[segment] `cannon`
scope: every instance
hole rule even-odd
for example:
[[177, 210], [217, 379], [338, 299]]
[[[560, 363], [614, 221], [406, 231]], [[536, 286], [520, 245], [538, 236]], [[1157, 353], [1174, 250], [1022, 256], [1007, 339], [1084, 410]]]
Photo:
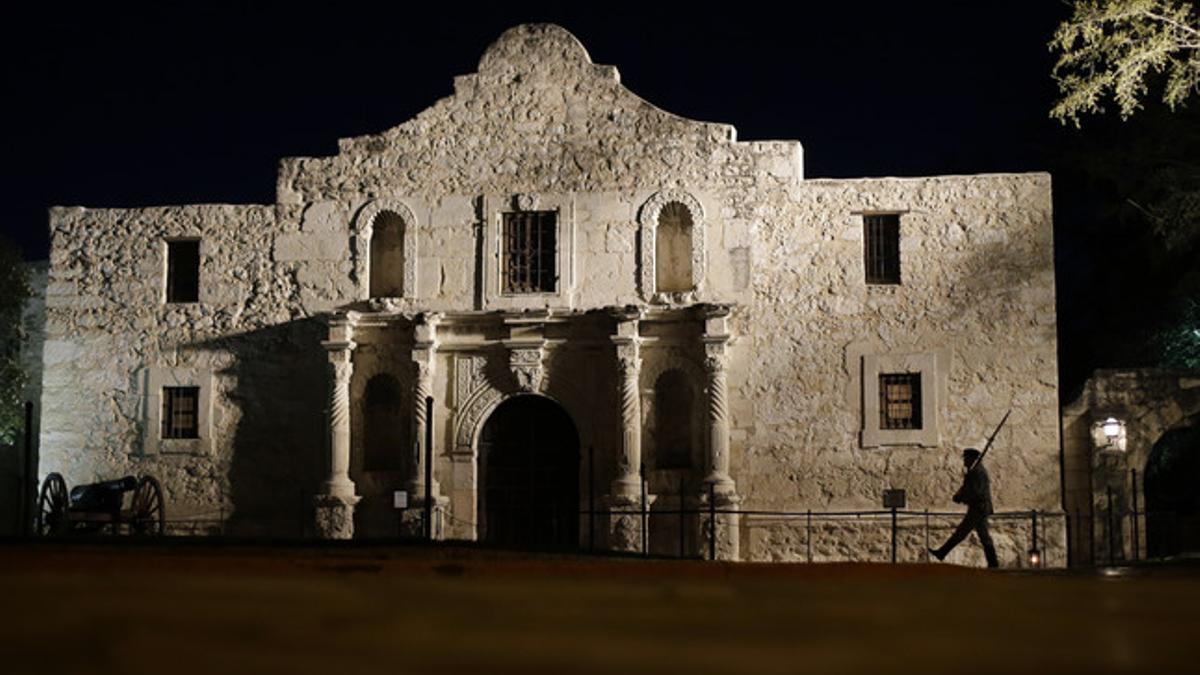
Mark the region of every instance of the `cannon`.
[[59, 473], [51, 473], [45, 479], [40, 490], [36, 515], [36, 532], [41, 536], [101, 532], [107, 526], [114, 535], [123, 532], [134, 535], [162, 535], [165, 530], [165, 509], [161, 486], [155, 478], [147, 475], [139, 478], [132, 476], [91, 484], [77, 486], [68, 493], [66, 483]]

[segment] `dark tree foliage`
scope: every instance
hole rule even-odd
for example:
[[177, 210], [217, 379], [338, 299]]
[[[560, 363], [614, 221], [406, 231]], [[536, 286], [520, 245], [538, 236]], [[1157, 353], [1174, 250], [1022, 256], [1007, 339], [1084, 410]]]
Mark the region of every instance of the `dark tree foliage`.
[[22, 308], [29, 294], [26, 269], [19, 251], [6, 239], [0, 238], [0, 444], [13, 443], [23, 424], [22, 388], [25, 383], [25, 375], [19, 361], [23, 337], [22, 322]]
[[1185, 356], [1198, 348], [1188, 330], [1197, 328], [1194, 304], [1200, 297], [1200, 159], [1200, 105], [1172, 110], [1150, 101], [1139, 115], [1124, 122], [1115, 117], [1097, 118], [1081, 131], [1065, 131], [1054, 154], [1056, 249], [1060, 328], [1063, 335], [1080, 336], [1059, 355], [1066, 392], [1075, 390], [1095, 367], [1189, 366]]
[[1176, 310], [1173, 316], [1169, 317], [1157, 334], [1154, 346], [1157, 351], [1161, 365], [1178, 368], [1200, 369], [1200, 297], [1185, 297], [1175, 304]]

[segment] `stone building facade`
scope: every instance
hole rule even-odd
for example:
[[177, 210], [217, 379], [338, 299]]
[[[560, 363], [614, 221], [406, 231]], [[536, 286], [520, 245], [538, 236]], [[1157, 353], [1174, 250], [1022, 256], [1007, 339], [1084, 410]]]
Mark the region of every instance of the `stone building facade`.
[[[906, 488], [910, 508], [946, 510], [960, 476], [960, 446], [977, 443], [1010, 407], [1014, 412], [989, 458], [998, 508], [1061, 513], [1050, 179], [1046, 173], [834, 180], [805, 179], [799, 141], [738, 141], [733, 126], [684, 119], [656, 108], [622, 86], [615, 67], [594, 64], [578, 40], [557, 25], [520, 25], [487, 48], [475, 73], [454, 78], [454, 93], [400, 126], [378, 134], [340, 140], [337, 156], [283, 159], [274, 204], [53, 210], [40, 471], [62, 471], [71, 482], [150, 471], [163, 478], [172, 518], [218, 518], [237, 531], [287, 535], [314, 526], [323, 537], [391, 536], [421, 511], [392, 509], [398, 489], [417, 507], [433, 498], [437, 536], [518, 545], [588, 545], [639, 551], [643, 473], [651, 513], [719, 508], [717, 528], [695, 514], [651, 518], [648, 547], [698, 553], [715, 530], [718, 556], [747, 560], [860, 558], [886, 542], [874, 528], [831, 527], [814, 537], [785, 512], [877, 509], [883, 488]], [[997, 540], [1008, 565], [1024, 557], [1027, 533], [998, 527]], [[1065, 557], [1065, 533], [1051, 526], [1045, 547], [1051, 561]], [[901, 556], [916, 560], [923, 543], [906, 530]], [[959, 561], [982, 563], [978, 552], [962, 546]]]

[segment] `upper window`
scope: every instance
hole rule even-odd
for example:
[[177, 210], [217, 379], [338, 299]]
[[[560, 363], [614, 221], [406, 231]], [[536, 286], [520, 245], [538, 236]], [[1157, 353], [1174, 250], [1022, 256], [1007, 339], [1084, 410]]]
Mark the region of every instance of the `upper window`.
[[199, 387], [163, 387], [162, 394], [162, 439], [193, 439], [199, 437]]
[[199, 302], [200, 240], [174, 240], [167, 243], [166, 303], [186, 303]]
[[864, 238], [866, 282], [870, 284], [900, 284], [900, 255], [899, 246], [900, 218], [899, 214], [866, 214], [864, 218]]
[[406, 224], [400, 216], [390, 211], [383, 211], [374, 219], [370, 244], [370, 286], [369, 293], [371, 297], [404, 297], [405, 254], [404, 245]]
[[536, 293], [554, 293], [557, 285], [556, 256], [557, 211], [519, 211], [503, 213], [503, 292], [507, 294]]
[[922, 429], [921, 378], [920, 373], [892, 373], [879, 375], [879, 400], [880, 428], [885, 430], [902, 429]]

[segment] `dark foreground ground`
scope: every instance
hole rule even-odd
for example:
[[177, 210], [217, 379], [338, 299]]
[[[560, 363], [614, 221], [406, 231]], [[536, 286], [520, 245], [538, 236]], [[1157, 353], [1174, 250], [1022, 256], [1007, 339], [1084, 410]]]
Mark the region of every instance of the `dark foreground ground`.
[[763, 565], [594, 558], [534, 558], [469, 550], [364, 548], [60, 545], [0, 544], [0, 673], [327, 673], [755, 673], [1200, 673], [1200, 567], [1183, 564], [1086, 573], [992, 573], [943, 565]]

